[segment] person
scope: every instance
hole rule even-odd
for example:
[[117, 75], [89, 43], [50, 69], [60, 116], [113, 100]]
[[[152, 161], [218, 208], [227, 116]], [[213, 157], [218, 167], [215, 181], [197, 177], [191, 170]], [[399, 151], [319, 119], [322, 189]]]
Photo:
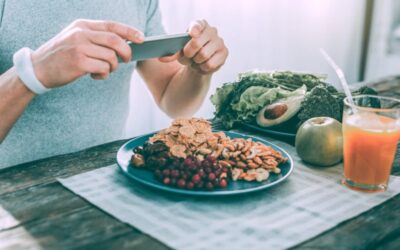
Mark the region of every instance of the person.
[[[159, 7], [157, 0], [141, 1], [122, 0], [117, 2], [102, 0], [95, 1], [83, 0], [57, 1], [31, 1], [27, 0], [11, 1], [0, 0], [0, 168], [6, 167], [55, 155], [64, 154], [122, 138], [129, 109], [129, 83], [134, 68], [136, 67], [160, 109], [173, 118], [191, 116], [200, 106], [208, 90], [212, 74], [222, 66], [227, 58], [228, 51], [216, 28], [211, 26], [204, 20], [195, 21], [188, 27], [188, 33], [192, 38], [181, 51], [172, 56], [142, 61], [137, 63], [129, 61], [133, 55], [125, 40], [137, 43], [143, 42], [144, 37], [164, 34]], [[33, 48], [30, 58], [34, 76], [47, 92], [37, 95], [22, 80], [13, 63], [13, 55], [23, 47]], [[124, 63], [118, 63], [117, 56], [123, 59]]]

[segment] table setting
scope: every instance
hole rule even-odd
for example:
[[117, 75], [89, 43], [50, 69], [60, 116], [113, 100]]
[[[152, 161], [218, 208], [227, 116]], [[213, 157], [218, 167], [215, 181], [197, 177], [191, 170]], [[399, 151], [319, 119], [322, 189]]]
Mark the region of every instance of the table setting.
[[[64, 248], [129, 249], [133, 248], [174, 249], [242, 249], [333, 248], [337, 249], [394, 248], [400, 244], [396, 234], [400, 224], [398, 215], [400, 184], [399, 148], [396, 142], [388, 141], [396, 135], [375, 134], [369, 130], [364, 134], [359, 131], [354, 116], [368, 114], [367, 120], [392, 111], [395, 98], [399, 98], [398, 77], [353, 86], [356, 92], [358, 87], [369, 86], [376, 91], [377, 96], [353, 97], [361, 111], [354, 111], [355, 105], [349, 101], [343, 105], [343, 137], [341, 123], [338, 131], [332, 117], [319, 118], [311, 117], [305, 124], [312, 128], [296, 127], [298, 131], [287, 130], [283, 123], [296, 121], [298, 112], [304, 112], [300, 119], [305, 119], [304, 109], [293, 110], [294, 116], [282, 119], [283, 126], [259, 126], [275, 119], [265, 114], [269, 105], [287, 101], [290, 112], [292, 103], [311, 103], [313, 88], [322, 88], [318, 85], [281, 90], [257, 83], [256, 77], [267, 77], [262, 73], [240, 75], [238, 82], [250, 80], [248, 89], [257, 87], [264, 93], [276, 91], [274, 97], [261, 104], [251, 96], [237, 99], [238, 103], [244, 100], [247, 104], [238, 104], [231, 110], [221, 112], [225, 120], [197, 118], [174, 120], [170, 127], [150, 134], [97, 146], [75, 153], [52, 157], [0, 170], [0, 240], [5, 248]], [[324, 148], [329, 142], [306, 151], [301, 150], [324, 140], [323, 134], [332, 139], [341, 138], [340, 157], [329, 158], [337, 149]], [[311, 76], [285, 72], [271, 77], [273, 85], [276, 79], [285, 79], [286, 88], [291, 85], [286, 80], [296, 76], [307, 82]], [[378, 149], [385, 145], [393, 146], [382, 150], [388, 155], [368, 153], [368, 145]], [[380, 108], [368, 106], [364, 111], [363, 103], [370, 105], [379, 101]], [[392, 120], [385, 120], [376, 126], [390, 126]], [[236, 119], [246, 112], [246, 122], [228, 119]], [[364, 136], [360, 147], [354, 136]], [[386, 166], [377, 169], [375, 159]], [[247, 103], [257, 103], [258, 108], [254, 110]], [[374, 144], [382, 138], [388, 143]], [[228, 117], [233, 110], [240, 115]], [[265, 121], [256, 116], [264, 113]], [[249, 122], [248, 117], [253, 117], [257, 121]], [[359, 158], [370, 160], [359, 163]], [[210, 99], [217, 104], [215, 95]], [[266, 107], [261, 113], [259, 106]], [[242, 88], [241, 95], [247, 91]]]

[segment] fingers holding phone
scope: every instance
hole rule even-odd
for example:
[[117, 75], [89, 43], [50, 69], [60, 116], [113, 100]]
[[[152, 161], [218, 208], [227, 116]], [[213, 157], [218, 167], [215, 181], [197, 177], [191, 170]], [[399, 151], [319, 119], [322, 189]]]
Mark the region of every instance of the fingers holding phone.
[[204, 20], [199, 20], [192, 23], [189, 28], [188, 33], [192, 38], [184, 47], [181, 51], [172, 56], [160, 58], [160, 61], [167, 62], [178, 60], [182, 64], [191, 67], [202, 74], [210, 74], [218, 70], [225, 62], [228, 55], [228, 50], [224, 43], [223, 39], [219, 36], [216, 28], [211, 26]]
[[126, 44], [126, 39], [140, 44], [144, 39], [143, 33], [136, 29], [121, 23], [109, 21], [81, 20], [76, 20], [52, 39], [45, 43], [32, 54], [32, 60], [36, 76], [46, 87], [51, 88], [62, 86], [86, 74], [90, 74], [95, 79], [103, 79], [107, 78], [110, 72], [115, 71], [118, 66], [117, 56], [121, 58], [126, 62], [131, 59], [131, 48]]

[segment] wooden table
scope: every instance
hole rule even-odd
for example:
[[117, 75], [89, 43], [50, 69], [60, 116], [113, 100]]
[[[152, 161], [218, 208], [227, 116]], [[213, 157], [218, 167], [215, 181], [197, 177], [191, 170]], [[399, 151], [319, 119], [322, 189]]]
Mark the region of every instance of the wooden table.
[[[53, 157], [38, 161], [24, 164], [0, 171], [0, 249], [137, 249], [169, 249], [165, 245], [132, 227], [117, 220], [61, 186], [56, 180], [57, 177], [66, 177], [109, 165], [115, 162], [116, 151], [126, 141], [117, 141], [84, 150], [76, 153]], [[400, 249], [400, 194], [388, 201], [326, 232], [295, 247], [301, 249]], [[386, 81], [373, 83], [380, 92], [400, 97], [400, 78], [395, 78]], [[399, 149], [392, 174], [400, 176], [400, 160]]]

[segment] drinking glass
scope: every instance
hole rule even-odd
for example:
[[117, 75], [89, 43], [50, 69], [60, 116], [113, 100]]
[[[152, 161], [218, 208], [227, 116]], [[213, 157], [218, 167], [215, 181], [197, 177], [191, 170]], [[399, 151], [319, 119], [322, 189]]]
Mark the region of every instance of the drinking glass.
[[344, 176], [342, 180], [343, 184], [352, 189], [367, 192], [381, 192], [386, 190], [388, 186], [389, 177], [397, 149], [397, 145], [400, 138], [400, 100], [394, 98], [379, 96], [362, 95], [353, 97], [354, 104], [351, 105], [347, 97], [344, 101], [343, 121], [344, 165]]

